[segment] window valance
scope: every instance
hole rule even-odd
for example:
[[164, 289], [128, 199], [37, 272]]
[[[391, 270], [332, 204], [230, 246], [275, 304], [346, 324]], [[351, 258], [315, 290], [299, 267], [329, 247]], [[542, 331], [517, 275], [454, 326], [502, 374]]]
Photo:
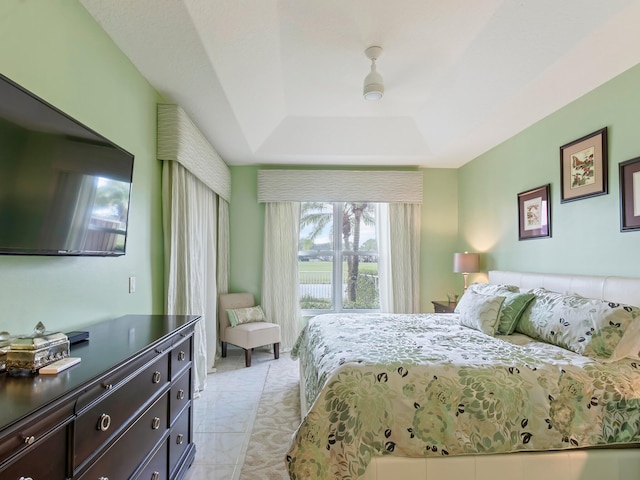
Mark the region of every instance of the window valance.
[[177, 161], [181, 164], [201, 181], [224, 199], [230, 202], [231, 192], [231, 176], [229, 168], [187, 115], [178, 105], [166, 104], [159, 104], [157, 110], [158, 119], [157, 154], [159, 160], [172, 161]]
[[419, 171], [368, 171], [334, 170], [259, 170], [258, 175], [258, 202], [312, 201], [331, 202], [345, 201], [360, 202], [411, 203], [421, 204], [423, 197], [423, 173]]

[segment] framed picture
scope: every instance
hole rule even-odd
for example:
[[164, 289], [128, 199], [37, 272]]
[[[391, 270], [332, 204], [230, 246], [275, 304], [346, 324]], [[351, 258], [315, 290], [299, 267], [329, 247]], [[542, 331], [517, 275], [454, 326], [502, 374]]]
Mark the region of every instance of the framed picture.
[[549, 184], [524, 192], [518, 194], [519, 237], [519, 240], [524, 240], [538, 238], [551, 237], [550, 192], [550, 183]]
[[560, 147], [561, 177], [561, 203], [607, 194], [608, 188], [607, 127]]
[[621, 220], [621, 232], [640, 230], [640, 157], [619, 163], [620, 192]]

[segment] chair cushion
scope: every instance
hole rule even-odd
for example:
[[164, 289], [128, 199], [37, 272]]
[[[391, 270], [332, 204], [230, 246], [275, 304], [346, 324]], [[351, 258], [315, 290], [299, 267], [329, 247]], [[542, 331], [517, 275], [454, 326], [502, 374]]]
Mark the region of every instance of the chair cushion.
[[261, 306], [252, 306], [252, 307], [229, 309], [227, 311], [229, 322], [232, 327], [246, 323], [257, 322], [265, 322], [265, 316]]
[[281, 330], [279, 325], [267, 322], [253, 322], [241, 324], [235, 327], [227, 327], [224, 331], [223, 340], [234, 345], [247, 349], [270, 344], [279, 343]]

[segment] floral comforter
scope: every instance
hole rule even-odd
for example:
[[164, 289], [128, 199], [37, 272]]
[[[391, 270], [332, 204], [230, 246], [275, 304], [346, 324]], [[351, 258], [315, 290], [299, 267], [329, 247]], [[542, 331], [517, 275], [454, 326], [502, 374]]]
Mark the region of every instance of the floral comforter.
[[640, 443], [640, 366], [631, 360], [607, 364], [519, 335], [495, 338], [457, 324], [457, 315], [430, 314], [408, 315], [386, 314], [330, 314], [313, 318], [301, 334], [292, 352], [302, 363], [307, 388], [306, 399], [310, 409], [296, 432], [286, 458], [289, 473], [292, 480], [357, 479], [363, 475], [372, 456], [393, 455], [412, 457], [562, 449], [608, 444]]

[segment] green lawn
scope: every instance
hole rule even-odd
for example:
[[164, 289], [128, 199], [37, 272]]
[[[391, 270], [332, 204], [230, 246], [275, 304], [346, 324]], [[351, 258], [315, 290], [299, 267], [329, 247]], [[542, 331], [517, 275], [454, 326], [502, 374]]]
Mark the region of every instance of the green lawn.
[[[332, 268], [332, 262], [318, 261], [307, 261], [303, 262], [299, 262], [299, 271], [312, 272], [331, 272]], [[378, 269], [377, 263], [372, 262], [370, 263], [360, 262], [359, 267], [360, 272], [372, 272], [377, 273]]]

